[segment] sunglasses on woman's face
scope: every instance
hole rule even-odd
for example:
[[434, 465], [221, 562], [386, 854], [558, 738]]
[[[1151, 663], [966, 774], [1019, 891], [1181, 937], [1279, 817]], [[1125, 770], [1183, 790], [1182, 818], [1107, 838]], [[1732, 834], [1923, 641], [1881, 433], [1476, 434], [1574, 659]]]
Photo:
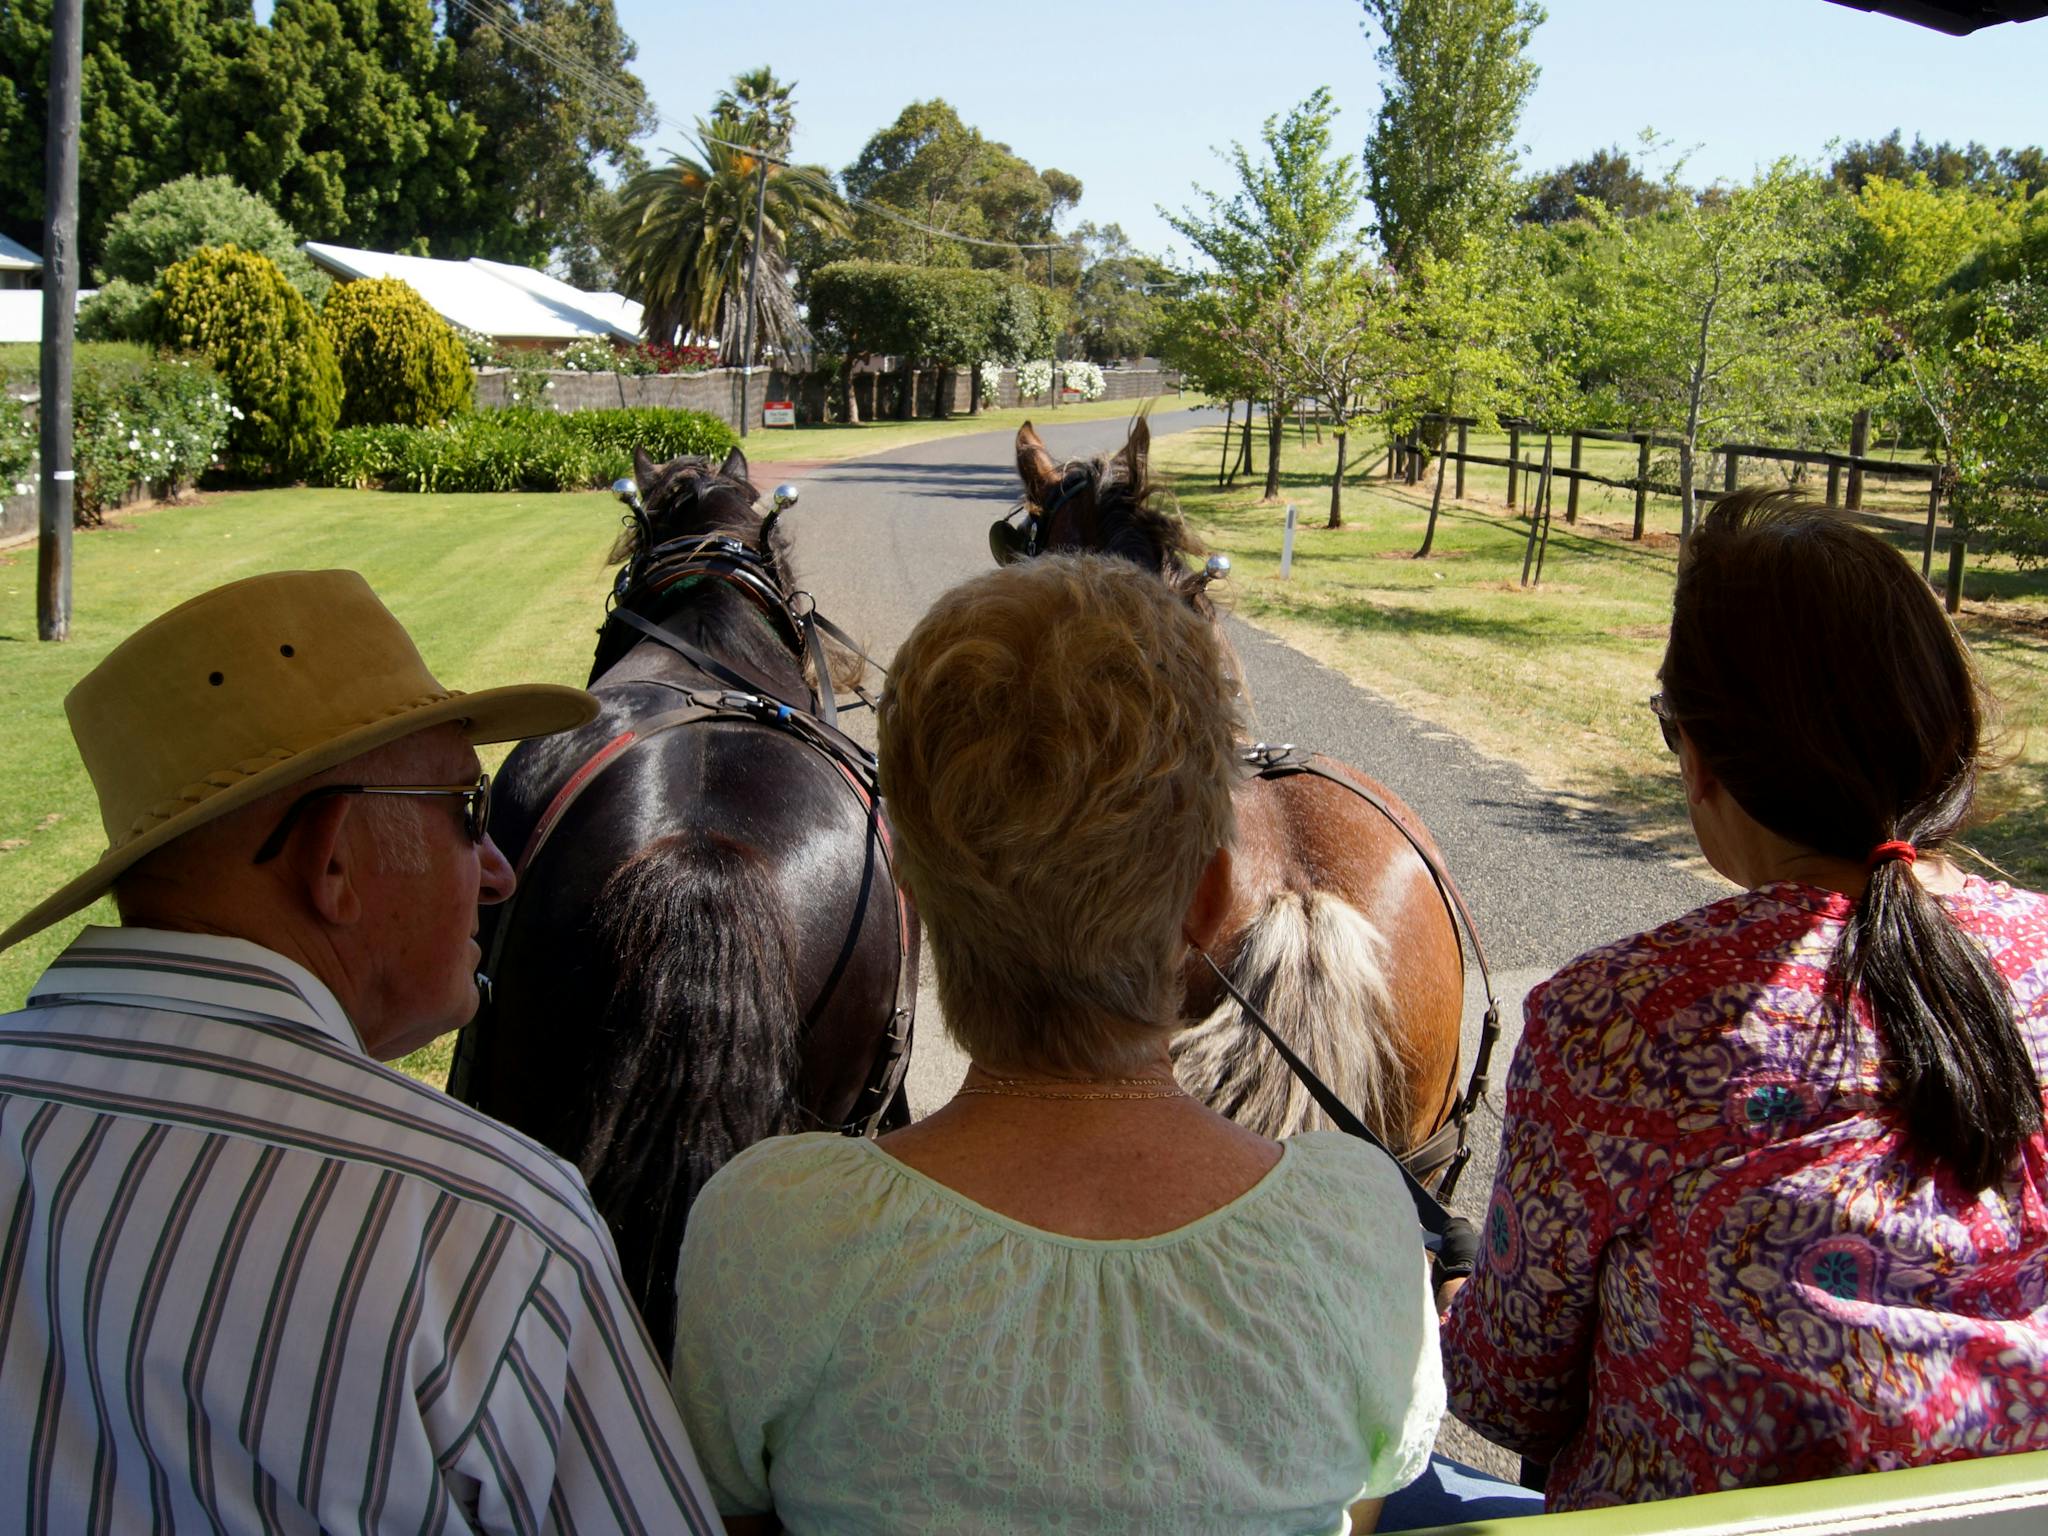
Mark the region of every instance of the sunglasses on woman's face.
[[1678, 754], [1680, 747], [1680, 735], [1678, 723], [1667, 705], [1664, 694], [1660, 692], [1647, 699], [1647, 705], [1657, 720], [1666, 747], [1672, 754]]
[[302, 809], [310, 803], [323, 797], [350, 794], [363, 795], [461, 797], [464, 828], [472, 842], [480, 844], [488, 831], [490, 804], [490, 775], [482, 772], [472, 785], [329, 785], [316, 788], [294, 802], [256, 853], [253, 862], [261, 865], [281, 853], [291, 828]]

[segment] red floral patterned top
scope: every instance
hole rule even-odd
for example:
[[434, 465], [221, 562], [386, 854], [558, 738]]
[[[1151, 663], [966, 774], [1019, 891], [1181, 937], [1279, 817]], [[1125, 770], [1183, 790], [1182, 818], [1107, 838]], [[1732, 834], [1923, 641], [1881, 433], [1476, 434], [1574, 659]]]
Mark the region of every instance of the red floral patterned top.
[[[2032, 1137], [2001, 1184], [1974, 1196], [1912, 1152], [1882, 1098], [1881, 1043], [1861, 1004], [1852, 1028], [1824, 998], [1826, 968], [1852, 904], [1834, 892], [1782, 882], [1716, 902], [1654, 930], [1587, 953], [1532, 992], [1507, 1088], [1501, 1159], [1476, 1273], [1451, 1306], [1442, 1341], [1452, 1411], [1486, 1436], [1552, 1466], [1547, 1507], [1574, 1509], [2048, 1447], [2048, 1144]], [[2048, 1082], [2048, 899], [1974, 878], [1943, 903], [2006, 977], [2040, 1078]]]

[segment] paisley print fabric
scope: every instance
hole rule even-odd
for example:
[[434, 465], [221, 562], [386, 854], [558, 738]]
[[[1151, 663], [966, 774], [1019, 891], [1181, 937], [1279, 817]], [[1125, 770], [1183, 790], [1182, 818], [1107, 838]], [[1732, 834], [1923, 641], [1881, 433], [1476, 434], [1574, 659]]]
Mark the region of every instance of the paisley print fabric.
[[[1574, 1509], [2048, 1447], [2048, 1146], [2032, 1138], [2000, 1184], [1973, 1194], [1914, 1152], [1888, 1103], [1883, 1044], [1860, 1001], [1850, 1019], [1824, 997], [1827, 970], [1852, 904], [1837, 893], [1783, 882], [1716, 902], [1660, 928], [1587, 953], [1532, 992], [1508, 1085], [1501, 1160], [1476, 1271], [1445, 1320], [1445, 1367], [1452, 1412], [1488, 1436], [1552, 1467], [1548, 1507]], [[2039, 1078], [2048, 1082], [2048, 900], [1974, 878], [1943, 903], [2007, 978]]]
[[1345, 1530], [1349, 1503], [1402, 1488], [1426, 1467], [1444, 1403], [1433, 1314], [1414, 1214], [1391, 1160], [1349, 1137], [1322, 1131], [1286, 1140], [1279, 1164], [1238, 1199], [1179, 1229], [1144, 1239], [1095, 1242], [1023, 1225], [964, 1198], [867, 1142], [824, 1133], [772, 1138], [740, 1154], [710, 1181], [693, 1209], [680, 1260], [675, 1395], [722, 1513], [773, 1512], [791, 1533], [1023, 1532], [1328, 1533]]

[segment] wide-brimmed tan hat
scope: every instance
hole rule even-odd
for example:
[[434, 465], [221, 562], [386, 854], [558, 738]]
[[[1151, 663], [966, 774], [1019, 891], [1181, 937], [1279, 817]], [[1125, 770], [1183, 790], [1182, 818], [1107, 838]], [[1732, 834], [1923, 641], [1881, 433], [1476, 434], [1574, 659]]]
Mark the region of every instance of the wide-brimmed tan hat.
[[475, 744], [557, 733], [593, 719], [598, 702], [583, 690], [550, 684], [517, 685], [464, 694], [447, 689], [433, 677], [407, 633], [356, 571], [275, 572], [238, 581], [193, 598], [149, 623], [112, 651], [66, 695], [65, 707], [75, 741], [97, 792], [109, 846], [99, 861], [0, 934], [1, 950], [96, 900], [138, 859], [198, 826], [385, 743], [451, 721]]

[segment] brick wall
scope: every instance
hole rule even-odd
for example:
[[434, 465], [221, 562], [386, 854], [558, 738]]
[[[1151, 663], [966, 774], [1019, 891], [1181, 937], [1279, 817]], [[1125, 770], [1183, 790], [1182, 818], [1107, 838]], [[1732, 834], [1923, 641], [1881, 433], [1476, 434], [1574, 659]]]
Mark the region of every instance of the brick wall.
[[[656, 406], [704, 411], [736, 426], [740, 416], [743, 375], [737, 370], [713, 370], [696, 373], [636, 376], [555, 371], [546, 373], [548, 401], [563, 411]], [[790, 375], [777, 370], [761, 370], [745, 381], [752, 425], [759, 425], [762, 403], [769, 399], [794, 401], [799, 423], [815, 423], [837, 414], [840, 391], [832, 388], [829, 406], [826, 382], [816, 375]], [[1180, 391], [1179, 375], [1169, 370], [1122, 369], [1105, 371], [1105, 399], [1124, 400]], [[916, 415], [932, 416], [942, 383], [947, 386], [952, 413], [964, 414], [972, 407], [973, 371], [961, 367], [944, 380], [934, 371], [918, 372]], [[860, 376], [855, 389], [863, 419], [894, 419], [900, 414], [901, 372]], [[505, 370], [487, 370], [477, 375], [477, 405], [484, 407], [504, 406], [513, 374]], [[998, 403], [1003, 406], [1049, 404], [1043, 394], [1024, 401], [1017, 394], [1015, 370], [1005, 368]]]

